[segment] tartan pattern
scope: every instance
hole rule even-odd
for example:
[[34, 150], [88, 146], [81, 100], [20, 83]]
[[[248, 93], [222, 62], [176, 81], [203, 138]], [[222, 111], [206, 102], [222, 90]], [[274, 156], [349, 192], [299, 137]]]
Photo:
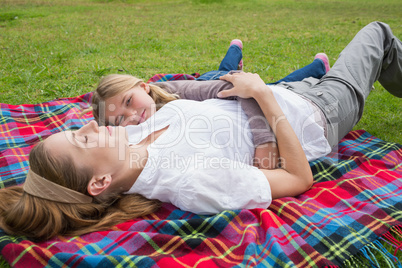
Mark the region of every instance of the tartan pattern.
[[[35, 243], [22, 237], [10, 237], [0, 230], [0, 253], [11, 265], [17, 267], [41, 267], [47, 265], [51, 267], [91, 267], [128, 266], [149, 267], [153, 266], [166, 267], [225, 267], [242, 266], [293, 267], [320, 267], [340, 265], [389, 231], [391, 227], [402, 225], [402, 145], [383, 141], [361, 130], [351, 132], [343, 139], [338, 148], [327, 156], [311, 163], [316, 182], [310, 190], [296, 198], [282, 198], [274, 201], [269, 209], [260, 209], [227, 211], [211, 216], [201, 216], [179, 210], [171, 204], [164, 204], [158, 212], [114, 226], [111, 230], [87, 234], [79, 237], [57, 237], [47, 242]], [[80, 109], [87, 108], [91, 93], [74, 98], [61, 99], [36, 105], [13, 105], [1, 104], [0, 131], [0, 188], [23, 183], [28, 168], [27, 157], [31, 147], [38, 141], [53, 133], [70, 128], [78, 128], [92, 118], [91, 113], [79, 118]]]
[[157, 82], [162, 82], [178, 80], [194, 80], [200, 76], [198, 73], [195, 73], [191, 75], [189, 74], [157, 74], [152, 77], [147, 81], [148, 83]]
[[91, 119], [93, 119], [92, 114], [89, 113], [80, 117], [80, 113], [85, 109], [89, 107], [89, 103], [92, 93], [88, 93], [81, 96], [72, 98], [64, 98], [48, 102], [37, 104], [12, 105], [0, 103], [0, 178], [0, 188], [2, 188], [23, 183], [29, 166], [28, 159], [29, 151], [33, 145], [54, 133], [68, 129], [76, 129], [80, 127]]

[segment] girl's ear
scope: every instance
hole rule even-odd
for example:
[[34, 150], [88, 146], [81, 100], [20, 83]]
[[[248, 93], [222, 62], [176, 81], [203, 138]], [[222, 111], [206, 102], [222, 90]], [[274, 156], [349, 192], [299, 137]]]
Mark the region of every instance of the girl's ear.
[[145, 90], [148, 95], [150, 92], [150, 88], [149, 84], [145, 83], [146, 82], [141, 82], [140, 86]]
[[87, 188], [88, 193], [92, 196], [96, 196], [100, 194], [108, 188], [111, 184], [112, 179], [111, 175], [107, 174], [108, 175], [98, 176], [93, 176], [89, 182]]

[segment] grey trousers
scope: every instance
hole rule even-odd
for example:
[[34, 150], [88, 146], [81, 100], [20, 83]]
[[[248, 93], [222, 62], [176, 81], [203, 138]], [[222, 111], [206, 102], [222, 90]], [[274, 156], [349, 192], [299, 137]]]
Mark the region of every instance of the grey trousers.
[[355, 126], [360, 119], [362, 115], [366, 99], [370, 92], [375, 81], [379, 81], [384, 88], [392, 94], [398, 97], [402, 97], [402, 42], [394, 36], [390, 28], [387, 24], [379, 22], [373, 22], [362, 29], [346, 47], [341, 53], [330, 71], [324, 77], [319, 80], [312, 78], [306, 79], [300, 82], [283, 83], [287, 88], [309, 99], [317, 105], [323, 112], [327, 120], [327, 130], [329, 144], [333, 147]]

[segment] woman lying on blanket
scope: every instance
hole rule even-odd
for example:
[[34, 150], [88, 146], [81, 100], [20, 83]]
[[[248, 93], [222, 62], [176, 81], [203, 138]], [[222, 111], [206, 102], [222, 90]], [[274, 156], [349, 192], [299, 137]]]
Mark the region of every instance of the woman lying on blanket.
[[[243, 46], [240, 40], [236, 39], [231, 42], [228, 50], [217, 71], [209, 71], [195, 80], [175, 81], [146, 84], [141, 80], [130, 75], [110, 75], [102, 79], [94, 93], [92, 100], [93, 113], [96, 121], [101, 125], [136, 125], [146, 120], [165, 104], [175, 99], [185, 99], [201, 101], [217, 97], [217, 93], [223, 90], [232, 88], [232, 84], [226, 81], [206, 81], [219, 79], [219, 77], [237, 69], [242, 69], [242, 50]], [[248, 117], [255, 147], [255, 155], [254, 164], [259, 167], [270, 168], [275, 168], [279, 158], [275, 138], [263, 113], [254, 100], [238, 98], [241, 106]], [[321, 78], [329, 69], [328, 57], [323, 53], [318, 53], [310, 64], [290, 74], [284, 78], [274, 83], [301, 81], [307, 77]], [[307, 156], [309, 161], [319, 157], [322, 153]]]
[[[224, 75], [221, 79], [232, 83], [233, 88], [219, 92], [220, 97], [236, 96], [244, 98], [252, 98], [259, 104], [275, 135], [281, 156], [281, 167], [270, 170], [251, 166], [254, 147], [251, 141], [251, 131], [238, 102], [215, 99], [199, 102], [187, 100], [177, 100], [168, 103], [146, 121], [138, 125], [123, 127], [99, 127], [94, 121], [76, 131], [68, 131], [54, 134], [33, 148], [30, 155], [30, 168], [24, 185], [0, 190], [0, 227], [10, 234], [46, 239], [58, 234], [77, 235], [109, 228], [118, 223], [154, 212], [161, 202], [169, 202], [184, 210], [202, 214], [218, 213], [226, 209], [268, 208], [272, 199], [298, 195], [309, 189], [313, 181], [308, 161], [298, 138], [290, 123], [295, 118], [301, 118], [296, 131], [308, 136], [315, 135], [317, 121], [304, 123], [306, 113], [311, 112], [311, 102], [320, 108], [326, 120], [324, 125], [329, 143], [349, 132], [361, 116], [365, 101], [376, 79], [394, 96], [402, 97], [402, 42], [393, 35], [388, 25], [376, 21], [363, 28], [342, 52], [332, 69], [317, 83], [302, 82], [290, 83], [292, 91], [282, 90], [283, 86], [266, 86], [257, 74], [239, 73]], [[288, 108], [288, 99], [295, 102], [294, 107]]]

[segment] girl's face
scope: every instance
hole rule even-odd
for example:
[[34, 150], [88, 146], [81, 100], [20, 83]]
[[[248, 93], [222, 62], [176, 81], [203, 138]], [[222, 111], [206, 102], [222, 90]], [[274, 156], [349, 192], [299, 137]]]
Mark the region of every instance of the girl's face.
[[143, 82], [141, 84], [125, 92], [105, 100], [105, 119], [106, 125], [124, 126], [131, 125], [135, 125], [139, 124], [143, 122], [152, 116], [156, 111], [156, 106], [154, 101], [149, 94], [150, 90], [149, 85]]

